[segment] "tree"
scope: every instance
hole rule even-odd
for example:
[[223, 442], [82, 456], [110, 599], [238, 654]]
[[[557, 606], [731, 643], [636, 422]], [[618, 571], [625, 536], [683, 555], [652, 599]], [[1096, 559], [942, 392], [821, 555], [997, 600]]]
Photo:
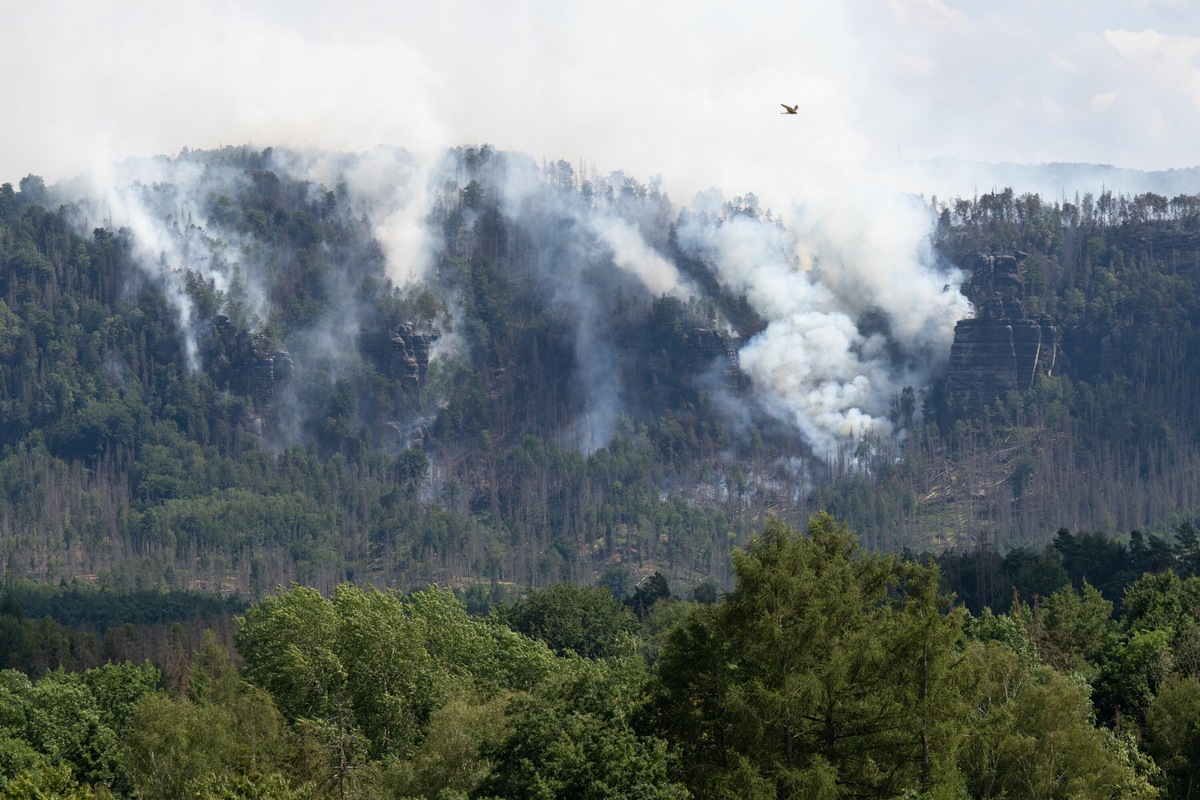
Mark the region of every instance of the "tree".
[[240, 624], [237, 639], [251, 681], [267, 690], [296, 729], [321, 748], [339, 795], [352, 790], [357, 782], [375, 782], [379, 764], [405, 760], [424, 752], [421, 744], [437, 712], [453, 697], [476, 696], [482, 703], [510, 691], [531, 689], [552, 672], [553, 656], [543, 645], [490, 621], [471, 618], [450, 591], [431, 587], [407, 596], [342, 583], [328, 600], [310, 588], [292, 587], [251, 606]]
[[123, 761], [140, 796], [148, 798], [227, 796], [239, 797], [238, 792], [258, 796], [249, 792], [250, 785], [263, 785], [265, 797], [275, 797], [266, 789], [282, 781], [280, 774], [288, 747], [288, 736], [283, 718], [268, 693], [244, 681], [230, 662], [228, 653], [207, 630], [191, 663], [186, 687], [177, 696], [159, 692], [144, 695], [132, 709], [122, 743]]
[[638, 585], [632, 596], [625, 601], [625, 605], [635, 614], [640, 622], [644, 623], [653, 607], [661, 600], [670, 599], [672, 595], [667, 580], [661, 573], [656, 572], [642, 580]]
[[975, 642], [968, 649], [964, 663], [972, 675], [967, 696], [973, 713], [963, 720], [963, 749], [959, 759], [962, 781], [969, 796], [983, 800], [1004, 798], [1023, 800], [1052, 797], [1111, 799], [1156, 797], [1156, 792], [1147, 780], [1145, 765], [1130, 742], [1092, 724], [1092, 709], [1086, 686], [1049, 669], [1025, 664], [1016, 652], [1001, 644]]
[[595, 661], [571, 656], [560, 663], [558, 673], [532, 693], [514, 697], [506, 711], [507, 735], [487, 753], [495, 766], [477, 790], [477, 796], [522, 799], [570, 797], [585, 800], [615, 800], [634, 797], [649, 800], [682, 800], [688, 796], [684, 788], [670, 778], [667, 743], [657, 737], [641, 735], [634, 728], [632, 714], [646, 676], [639, 659], [630, 657]]
[[544, 589], [532, 589], [527, 596], [505, 611], [501, 616], [515, 631], [540, 640], [560, 655], [572, 652], [587, 658], [602, 658], [631, 652], [633, 637], [638, 627], [637, 621], [607, 589], [563, 583]]
[[701, 795], [731, 792], [738, 785], [760, 786], [771, 796], [819, 786], [863, 796], [889, 796], [910, 789], [928, 789], [953, 774], [956, 702], [950, 677], [961, 621], [938, 591], [935, 569], [859, 553], [856, 537], [826, 514], [810, 519], [807, 538], [772, 519], [759, 539], [733, 558], [738, 587], [720, 606], [697, 610], [667, 642], [657, 670], [654, 718], [681, 750], [692, 790]]
[[1171, 676], [1153, 700], [1147, 715], [1144, 733], [1145, 748], [1163, 771], [1171, 797], [1189, 800], [1200, 795], [1200, 679], [1195, 676]]
[[1080, 593], [1070, 586], [1062, 587], [1041, 603], [1038, 608], [1041, 631], [1041, 651], [1046, 662], [1065, 672], [1082, 671], [1089, 677], [1094, 677], [1096, 668], [1102, 662], [1110, 631], [1110, 621], [1113, 605], [1084, 579]]
[[339, 621], [333, 605], [312, 588], [295, 587], [268, 597], [250, 607], [240, 621], [236, 640], [239, 651], [247, 663], [249, 680], [267, 691], [285, 717], [322, 746], [339, 796], [345, 797], [348, 782], [365, 748], [354, 723], [346, 671], [338, 652]]
[[395, 761], [384, 771], [383, 782], [396, 797], [439, 797], [448, 792], [458, 793], [465, 798], [492, 772], [493, 764], [486, 754], [495, 750], [506, 733], [505, 710], [509, 700], [507, 696], [487, 701], [468, 695], [453, 698], [431, 715], [427, 734], [411, 758], [403, 761]]

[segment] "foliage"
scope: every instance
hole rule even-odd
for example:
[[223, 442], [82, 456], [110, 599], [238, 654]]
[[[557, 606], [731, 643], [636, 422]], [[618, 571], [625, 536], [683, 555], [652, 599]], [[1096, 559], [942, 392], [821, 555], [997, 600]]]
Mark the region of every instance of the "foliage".
[[632, 723], [643, 676], [635, 659], [600, 662], [568, 657], [554, 677], [531, 695], [515, 698], [506, 709], [507, 736], [489, 751], [496, 766], [477, 791], [480, 796], [515, 798], [575, 797], [588, 799], [642, 797], [657, 800], [680, 800], [688, 796], [683, 787], [673, 782], [668, 774], [669, 758], [664, 740], [638, 734]]
[[605, 589], [562, 583], [543, 589], [532, 589], [527, 596], [500, 613], [500, 617], [517, 632], [540, 640], [561, 656], [570, 652], [590, 659], [629, 654], [632, 636], [637, 629], [637, 621]]

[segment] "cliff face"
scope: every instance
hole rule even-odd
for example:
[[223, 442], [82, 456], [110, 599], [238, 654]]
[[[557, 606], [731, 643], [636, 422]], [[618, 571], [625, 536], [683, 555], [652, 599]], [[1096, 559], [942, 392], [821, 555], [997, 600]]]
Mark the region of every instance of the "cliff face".
[[238, 337], [238, 355], [230, 386], [253, 397], [257, 408], [264, 408], [271, 405], [278, 387], [285, 385], [290, 382], [293, 374], [293, 363], [287, 351], [272, 347], [266, 336], [242, 332]]
[[278, 389], [291, 381], [294, 370], [292, 359], [286, 350], [273, 344], [267, 336], [243, 330], [236, 333], [228, 318], [219, 315], [213, 322], [213, 335], [206, 344], [204, 359], [215, 382], [232, 392], [252, 398], [256, 409], [261, 410], [271, 405]]
[[1062, 348], [1069, 373], [1074, 377], [1089, 379], [1097, 377], [1116, 370], [1132, 344], [1120, 329], [1104, 329], [1093, 327], [1076, 327], [1064, 330]]
[[632, 373], [639, 374], [643, 398], [664, 406], [672, 406], [680, 396], [696, 393], [716, 381], [732, 392], [742, 387], [737, 352], [740, 341], [736, 334], [711, 328], [695, 327], [688, 332], [685, 343], [668, 348], [653, 348], [647, 353], [639, 348], [629, 348], [623, 354], [624, 367]]
[[362, 334], [360, 341], [360, 350], [364, 356], [376, 364], [381, 373], [387, 377], [415, 387], [423, 383], [428, 369], [431, 347], [441, 336], [435, 332], [418, 333], [413, 326], [403, 323], [394, 331], [370, 332]]
[[977, 302], [978, 313], [975, 318], [960, 321], [956, 326], [947, 381], [947, 393], [954, 415], [964, 417], [976, 416], [1010, 391], [1029, 389], [1038, 374], [1066, 373], [1075, 378], [1092, 379], [1117, 369], [1130, 350], [1130, 340], [1119, 328], [1061, 327], [1048, 317], [1032, 318], [1023, 309], [1024, 283], [1020, 273], [1020, 265], [1025, 253], [1010, 254], [971, 253], [959, 265], [972, 273], [966, 290], [974, 298], [987, 298]]
[[1027, 316], [1019, 301], [1013, 298], [994, 297], [983, 304], [977, 317], [960, 321], [956, 326], [947, 382], [947, 392], [956, 414], [964, 416], [977, 416], [986, 407], [1010, 392], [1029, 388], [1038, 374], [1052, 374], [1058, 363], [1061, 344], [1058, 329], [1049, 318], [1033, 319]]

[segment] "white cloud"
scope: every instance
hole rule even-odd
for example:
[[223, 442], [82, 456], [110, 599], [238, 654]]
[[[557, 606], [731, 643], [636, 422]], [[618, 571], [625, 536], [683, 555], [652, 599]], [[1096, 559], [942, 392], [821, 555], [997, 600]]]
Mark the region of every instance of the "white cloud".
[[[16, 70], [0, 87], [0, 104], [10, 122], [0, 134], [0, 181], [35, 172], [54, 180], [104, 159], [226, 144], [304, 144], [365, 150], [384, 143], [414, 150], [477, 142], [644, 175], [660, 173], [676, 197], [716, 184], [731, 192], [759, 191], [771, 204], [829, 161], [885, 163], [894, 159], [940, 155], [1007, 161], [1086, 160], [1149, 168], [1193, 165], [1197, 160], [1188, 132], [1199, 124], [1195, 10], [1189, 4], [1018, 0], [998, 6], [947, 0], [892, 0], [884, 5], [767, 1], [732, 5], [713, 1], [589, 5], [532, 0], [501, 4], [474, 0], [421, 4], [267, 2], [191, 4], [134, 0], [114, 6], [69, 0], [40, 3], [4, 3], [7, 61]], [[1093, 97], [1129, 92], [1134, 81], [1141, 100], [1129, 109], [1114, 101], [1108, 109], [1134, 115], [1115, 126], [1097, 126]], [[779, 102], [802, 104], [802, 119], [777, 116]], [[1049, 107], [1059, 113], [1051, 127], [1042, 116]]]

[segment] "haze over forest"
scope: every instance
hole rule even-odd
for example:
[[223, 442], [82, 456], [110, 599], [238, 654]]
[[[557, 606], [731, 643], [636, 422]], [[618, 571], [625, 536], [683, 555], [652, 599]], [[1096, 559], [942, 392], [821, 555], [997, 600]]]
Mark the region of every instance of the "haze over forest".
[[1200, 126], [1200, 8], [1184, 0], [975, 3], [964, 1], [661, 3], [449, 0], [438, 3], [0, 1], [8, 77], [0, 83], [0, 692], [0, 800], [194, 797], [203, 800], [497, 800], [501, 798], [1192, 798], [1200, 784]]
[[[113, 280], [163, 292], [184, 372], [226, 390], [239, 380], [227, 336], [252, 336], [314, 385], [255, 400], [250, 430], [272, 454], [312, 442], [320, 410], [365, 362], [389, 376], [368, 342], [405, 330], [431, 347], [406, 353], [434, 378], [408, 406], [359, 402], [344, 424], [366, 424], [385, 453], [411, 446], [433, 457], [428, 500], [459, 481], [496, 496], [441, 443], [457, 370], [475, 370], [492, 402], [508, 391], [488, 384], [527, 367], [494, 339], [510, 322], [518, 332], [539, 317], [492, 318], [480, 299], [509, 304], [531, 287], [569, 365], [555, 379], [565, 398], [550, 417], [475, 421], [490, 443], [513, 446], [515, 430], [586, 457], [667, 410], [713, 422], [717, 474], [671, 477], [662, 490], [729, 498], [727, 469], [762, 435], [770, 442], [769, 470], [754, 469], [764, 509], [830, 504], [859, 520], [861, 501], [823, 496], [843, 469], [875, 477], [881, 459], [919, 460], [915, 441], [937, 441], [938, 427], [971, 422], [944, 392], [965, 373], [950, 367], [956, 323], [978, 315], [993, 286], [967, 265], [970, 246], [988, 255], [1036, 245], [1018, 280], [1031, 314], [1048, 314], [1069, 340], [1118, 335], [1126, 322], [1104, 312], [1091, 276], [1101, 254], [1076, 246], [1071, 213], [1109, 228], [1132, 220], [1105, 210], [1189, 197], [1195, 188], [1195, 10], [1176, 2], [1104, 3], [1048, 10], [1027, 2], [985, 11], [964, 4], [896, 1], [871, 10], [754, 4], [735, 13], [721, 6], [587, 9], [526, 2], [502, 10], [472, 1], [426, 10], [259, 3], [186, 16], [182, 6], [133, 3], [114, 11], [66, 2], [9, 8], [13, 31], [55, 29], [64, 57], [36, 59], [33, 34], [12, 40], [24, 79], [5, 83], [0, 98], [22, 124], [5, 126], [0, 173], [20, 188], [17, 202], [62, 206], [68, 235], [88, 238], [93, 227], [128, 232]], [[1021, 503], [1003, 501], [990, 489], [1017, 474], [1011, 457], [991, 469], [951, 470], [948, 484], [909, 482], [912, 507], [862, 532], [880, 547], [1043, 541], [1056, 525], [1111, 528], [1163, 525], [1191, 512], [1176, 489], [1135, 504], [1054, 489], [1048, 459]], [[476, 273], [453, 278], [445, 264], [472, 264], [490, 246], [505, 283], [480, 288]], [[692, 351], [673, 355], [669, 341], [634, 339], [665, 319]], [[1061, 241], [1028, 238], [1043, 209], [1068, 231]], [[278, 214], [308, 214], [315, 228], [279, 239]], [[1048, 451], [1031, 439], [1012, 451], [1037, 461]], [[682, 380], [701, 411], [674, 408]], [[1036, 366], [1048, 376], [1079, 379], [1081, 368]], [[1113, 232], [1108, 246], [1134, 260], [1126, 234]], [[973, 230], [997, 214], [1016, 231]], [[689, 368], [665, 389], [663, 374], [682, 363]], [[1014, 212], [1013, 199], [1032, 197], [1041, 205]], [[1074, 311], [1076, 289], [1087, 297], [1087, 312]], [[307, 273], [278, 265], [296, 257]], [[131, 365], [112, 359], [111, 376]]]

